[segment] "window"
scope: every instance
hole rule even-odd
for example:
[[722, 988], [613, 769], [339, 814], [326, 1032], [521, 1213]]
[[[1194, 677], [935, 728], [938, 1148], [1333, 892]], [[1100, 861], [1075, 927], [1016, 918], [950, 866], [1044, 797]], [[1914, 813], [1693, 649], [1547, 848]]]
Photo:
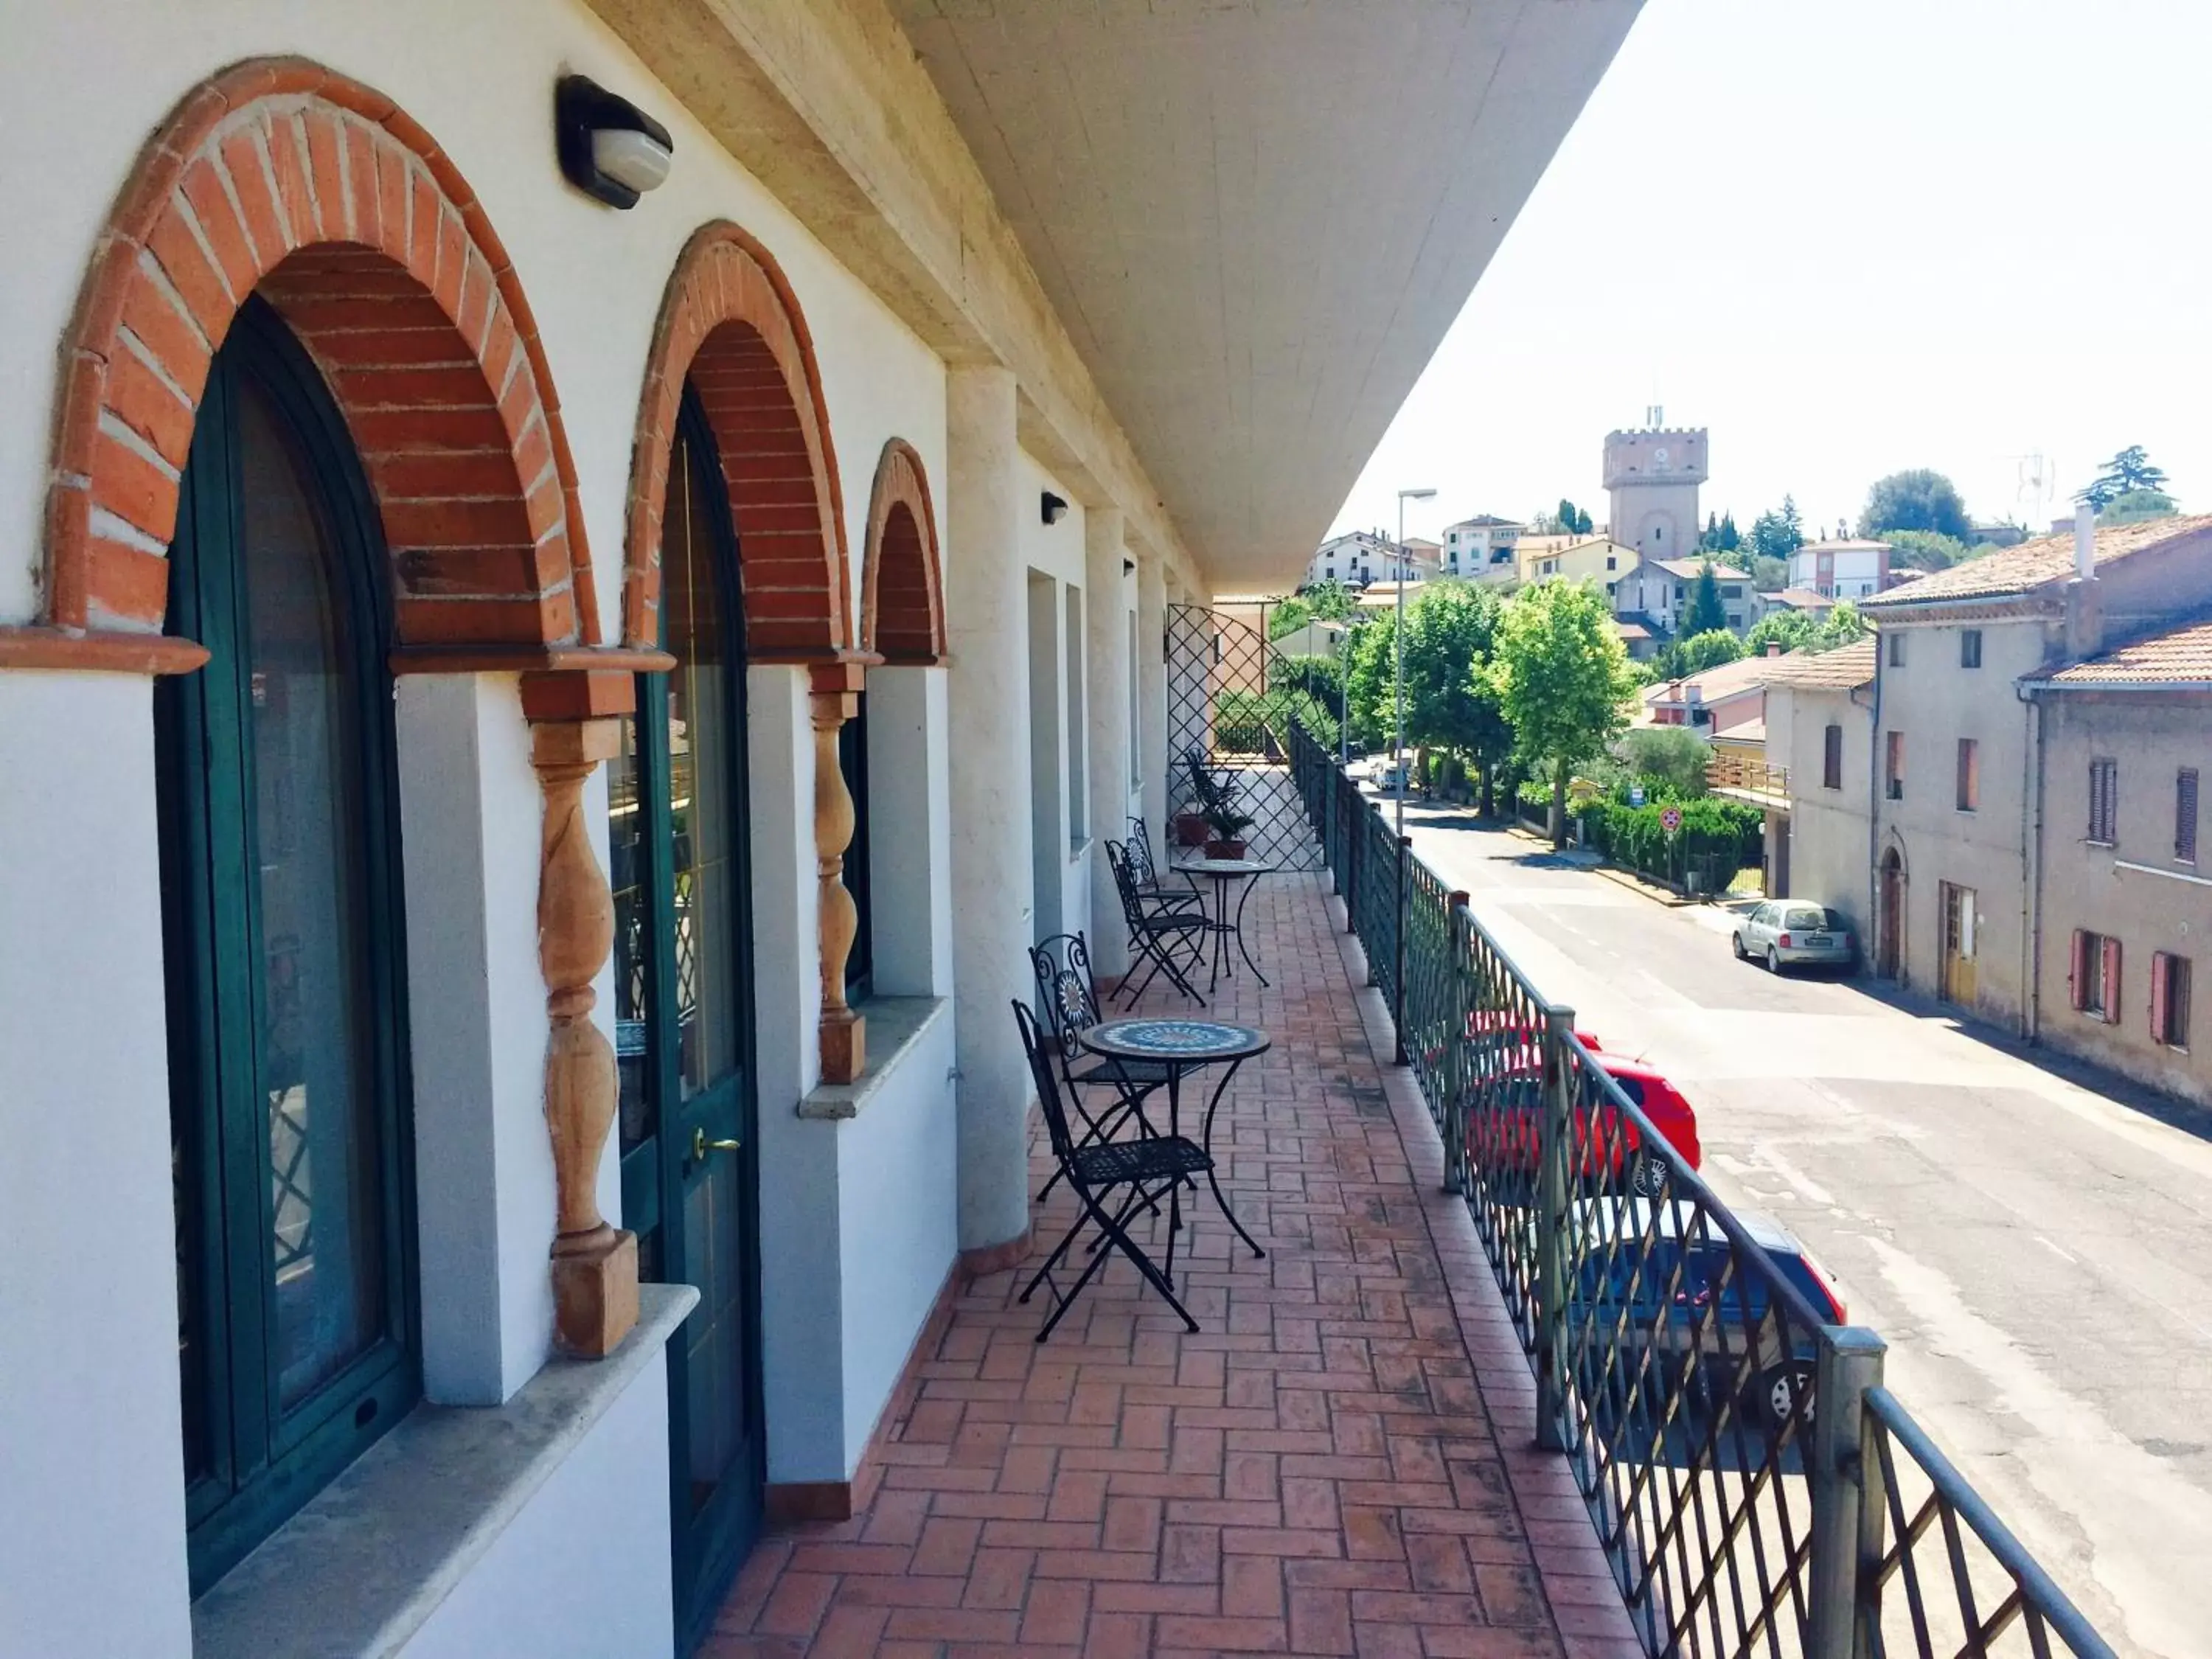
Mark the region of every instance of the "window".
[[1960, 738], [1957, 744], [1956, 809], [1961, 811], [1974, 811], [1978, 808], [1978, 742], [1972, 738]]
[[2152, 1039], [2160, 1045], [2185, 1052], [2188, 1047], [2191, 975], [2190, 958], [2160, 951], [2153, 956], [2150, 1024]]
[[1070, 585], [1065, 595], [1065, 703], [1068, 731], [1067, 759], [1068, 837], [1071, 849], [1082, 846], [1089, 838], [1087, 750], [1088, 726], [1084, 591]]
[[1844, 732], [1840, 724], [1830, 723], [1824, 728], [1823, 765], [1823, 787], [1839, 791], [1842, 787], [1843, 751]]
[[1978, 669], [1982, 665], [1982, 634], [1980, 629], [1970, 629], [1962, 630], [1960, 636], [1960, 666], [1966, 669]]
[[1133, 610], [1127, 616], [1128, 648], [1127, 680], [1128, 781], [1131, 791], [1138, 790], [1142, 781], [1142, 757], [1144, 726], [1141, 720], [1138, 639], [1138, 618]]
[[1741, 599], [1742, 596], [1742, 588], [1741, 584], [1727, 584], [1720, 588], [1721, 597], [1724, 599]]
[[215, 359], [192, 434], [172, 554], [170, 625], [211, 652], [201, 672], [157, 681], [155, 693], [179, 1322], [179, 1352], [190, 1577], [194, 1594], [212, 1583], [404, 1415], [420, 1393], [409, 1250], [408, 1108], [392, 678], [386, 663], [387, 580], [378, 517], [357, 458], [314, 368], [268, 307], [249, 300]]
[[1617, 566], [1617, 556], [1608, 556], [1606, 560], [1605, 568], [1608, 571], [1615, 569]]
[[1892, 730], [1886, 734], [1885, 776], [1887, 799], [1895, 802], [1904, 799], [1905, 761], [1904, 734], [1899, 731]]
[[1887, 635], [1887, 660], [1888, 667], [1898, 668], [1904, 665], [1905, 656], [1904, 640], [1901, 633], [1891, 633]]
[[2111, 758], [2099, 758], [2090, 761], [2089, 772], [2087, 841], [2112, 846], [2117, 842], [2117, 760]]
[[856, 930], [845, 967], [845, 985], [848, 1000], [868, 995], [872, 983], [872, 933], [867, 719], [867, 700], [865, 689], [855, 699], [855, 712], [842, 723], [838, 732], [838, 768], [854, 805], [854, 831], [844, 855], [842, 880], [856, 909]]
[[2198, 771], [2192, 767], [2178, 770], [2176, 783], [2176, 819], [2174, 842], [2174, 856], [2178, 861], [2193, 864], [2197, 861], [2197, 837], [2198, 814]]
[[2115, 1024], [2119, 1019], [2121, 947], [2118, 939], [2077, 929], [2073, 933], [2070, 978], [2072, 1008], [2108, 1024]]

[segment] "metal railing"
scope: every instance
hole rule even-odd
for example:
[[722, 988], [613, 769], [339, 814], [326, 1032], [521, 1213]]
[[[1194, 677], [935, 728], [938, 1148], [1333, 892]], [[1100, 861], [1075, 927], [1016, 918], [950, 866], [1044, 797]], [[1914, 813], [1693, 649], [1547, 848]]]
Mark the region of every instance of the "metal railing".
[[1731, 789], [1787, 799], [1789, 793], [1788, 768], [1775, 765], [1737, 753], [1716, 752], [1709, 758], [1706, 767], [1706, 782], [1711, 790]]
[[1573, 1010], [1548, 1002], [1445, 884], [1391, 833], [1382, 810], [1304, 732], [1292, 735], [1291, 770], [1332, 873], [1443, 1144], [1446, 1183], [1466, 1200], [1538, 1383], [1538, 1441], [1566, 1455], [1638, 1638], [1653, 1656], [1961, 1659], [2009, 1655], [2111, 1659], [2112, 1651], [1882, 1384], [1884, 1345], [1873, 1332], [1844, 1325], [1818, 1281], [1802, 1282], [1677, 1153], [1574, 1030]]

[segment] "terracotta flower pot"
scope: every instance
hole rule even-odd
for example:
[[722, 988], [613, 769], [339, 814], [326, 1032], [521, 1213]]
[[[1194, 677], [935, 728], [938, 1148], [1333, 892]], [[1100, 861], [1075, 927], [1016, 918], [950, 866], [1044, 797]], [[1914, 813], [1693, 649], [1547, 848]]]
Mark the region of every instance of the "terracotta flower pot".
[[1208, 827], [1203, 815], [1194, 812], [1183, 812], [1175, 815], [1173, 828], [1177, 845], [1186, 848], [1201, 848], [1208, 839]]
[[1240, 860], [1243, 858], [1246, 848], [1246, 842], [1241, 839], [1208, 839], [1204, 845], [1205, 854], [1208, 859]]

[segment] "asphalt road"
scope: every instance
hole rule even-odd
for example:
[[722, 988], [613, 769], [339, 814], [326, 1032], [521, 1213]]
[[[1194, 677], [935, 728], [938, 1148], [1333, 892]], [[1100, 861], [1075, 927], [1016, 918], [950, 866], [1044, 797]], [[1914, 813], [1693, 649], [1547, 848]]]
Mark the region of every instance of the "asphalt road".
[[1873, 1326], [1890, 1344], [1887, 1380], [2021, 1538], [2124, 1654], [2212, 1656], [2212, 1119], [1961, 1027], [1930, 1006], [1887, 1000], [1871, 984], [1813, 975], [1778, 978], [1733, 959], [1725, 910], [1665, 906], [1597, 871], [1562, 862], [1532, 842], [1452, 814], [1410, 806], [1407, 819], [1419, 856], [1469, 895], [1476, 915], [1551, 999], [1574, 1006], [1579, 1026], [1663, 1068], [1698, 1109], [1707, 1176], [1729, 1201], [1779, 1215], [1831, 1272], [1854, 1322]]

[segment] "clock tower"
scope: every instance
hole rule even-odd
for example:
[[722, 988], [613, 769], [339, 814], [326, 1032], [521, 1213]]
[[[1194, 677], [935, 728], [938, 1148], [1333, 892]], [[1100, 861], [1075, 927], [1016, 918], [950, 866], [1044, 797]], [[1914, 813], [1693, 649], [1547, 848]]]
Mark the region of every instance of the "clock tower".
[[1693, 554], [1702, 530], [1698, 491], [1707, 477], [1707, 430], [1704, 428], [1668, 428], [1655, 424], [1648, 428], [1609, 432], [1604, 442], [1603, 483], [1610, 496], [1610, 537], [1649, 560], [1687, 557]]

